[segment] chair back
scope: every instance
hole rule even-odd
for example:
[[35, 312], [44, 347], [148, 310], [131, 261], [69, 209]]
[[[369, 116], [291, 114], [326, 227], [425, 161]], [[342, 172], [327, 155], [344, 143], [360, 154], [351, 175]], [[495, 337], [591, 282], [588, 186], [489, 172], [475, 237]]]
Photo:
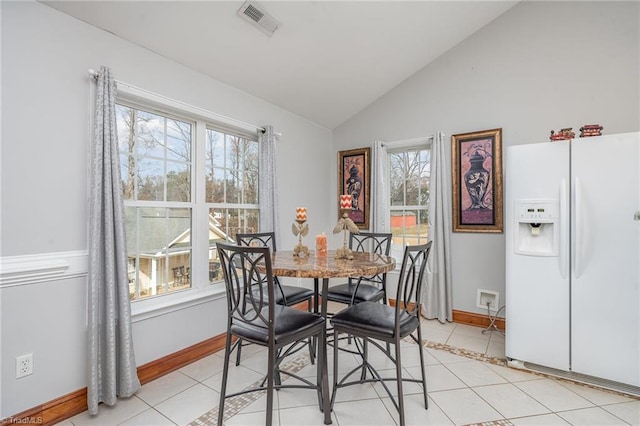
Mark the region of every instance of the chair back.
[[217, 243], [217, 249], [225, 283], [228, 309], [228, 323], [229, 329], [236, 323], [240, 322], [259, 328], [268, 330], [270, 337], [273, 333], [274, 305], [267, 302], [274, 299], [274, 281], [272, 271], [270, 247], [247, 247], [221, 243]]
[[[276, 252], [276, 245], [275, 232], [264, 232], [260, 233], [248, 233], [236, 234], [236, 241], [239, 246], [256, 247], [266, 247], [271, 248], [272, 252]], [[286, 302], [286, 298], [285, 296], [278, 278], [274, 276], [274, 280], [279, 297]], [[253, 282], [254, 285], [259, 283]]]
[[404, 252], [403, 259], [399, 275], [399, 279], [397, 288], [395, 312], [396, 318], [396, 328], [398, 328], [400, 323], [400, 319], [409, 316], [413, 316], [419, 319], [422, 288], [427, 261], [432, 244], [432, 240], [427, 243], [419, 245], [406, 245]]
[[275, 232], [264, 232], [260, 233], [250, 233], [236, 234], [236, 240], [238, 245], [243, 246], [265, 246], [270, 248], [273, 252], [277, 251], [276, 246]]
[[[383, 233], [361, 232], [357, 234], [350, 233], [349, 246], [353, 251], [366, 252], [388, 256], [390, 252], [392, 237], [392, 233]], [[385, 284], [386, 273], [369, 276], [354, 278], [349, 278], [350, 282], [359, 281], [357, 280], [383, 285]]]
[[351, 233], [350, 236], [349, 246], [352, 250], [364, 252], [377, 253], [375, 254], [389, 255], [390, 251], [392, 237], [392, 233], [381, 233], [361, 232], [357, 234]]

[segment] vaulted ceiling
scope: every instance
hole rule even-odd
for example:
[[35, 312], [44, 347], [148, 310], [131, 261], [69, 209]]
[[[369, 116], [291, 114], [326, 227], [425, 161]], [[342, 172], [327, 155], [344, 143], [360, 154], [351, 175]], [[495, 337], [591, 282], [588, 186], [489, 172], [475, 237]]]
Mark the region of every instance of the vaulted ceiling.
[[326, 1], [262, 1], [257, 4], [282, 24], [271, 37], [236, 14], [243, 1], [42, 1], [47, 5], [202, 73], [331, 129], [335, 128], [400, 83], [513, 6], [518, 1]]

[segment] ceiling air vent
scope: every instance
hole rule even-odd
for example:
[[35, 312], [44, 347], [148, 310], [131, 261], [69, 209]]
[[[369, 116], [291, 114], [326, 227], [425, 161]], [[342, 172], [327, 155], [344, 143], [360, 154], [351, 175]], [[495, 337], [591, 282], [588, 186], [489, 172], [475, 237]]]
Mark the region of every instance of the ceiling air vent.
[[280, 27], [281, 23], [268, 13], [264, 8], [254, 1], [246, 1], [238, 11], [237, 14], [270, 36]]

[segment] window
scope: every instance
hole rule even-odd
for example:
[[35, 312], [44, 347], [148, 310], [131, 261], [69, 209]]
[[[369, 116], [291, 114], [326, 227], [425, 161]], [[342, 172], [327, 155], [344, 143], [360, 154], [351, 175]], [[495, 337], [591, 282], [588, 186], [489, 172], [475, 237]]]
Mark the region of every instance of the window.
[[[390, 227], [393, 235], [392, 246], [392, 255], [397, 258], [401, 258], [405, 245], [424, 244], [428, 238], [428, 214], [430, 171], [430, 148], [422, 146], [418, 148], [388, 149], [389, 169], [389, 199]], [[394, 144], [389, 144], [391, 148]]]
[[256, 137], [222, 128], [199, 117], [176, 113], [169, 107], [165, 112], [157, 105], [147, 105], [119, 100], [116, 109], [122, 186], [121, 190], [124, 197], [130, 296], [133, 301], [193, 289], [199, 289], [222, 280], [216, 249], [216, 241], [234, 241], [236, 233], [257, 231], [259, 225], [258, 162], [258, 145]]
[[211, 215], [219, 221], [226, 234], [231, 236], [234, 240], [237, 232], [258, 232], [259, 211], [258, 206], [258, 144], [253, 140], [211, 129], [207, 129], [206, 152], [206, 175], [207, 179], [206, 200], [209, 205]]

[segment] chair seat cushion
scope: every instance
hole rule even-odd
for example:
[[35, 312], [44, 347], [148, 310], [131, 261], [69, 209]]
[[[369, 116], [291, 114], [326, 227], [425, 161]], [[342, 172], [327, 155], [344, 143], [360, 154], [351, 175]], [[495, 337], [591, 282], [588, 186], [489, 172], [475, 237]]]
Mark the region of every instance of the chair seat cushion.
[[[290, 306], [309, 299], [313, 297], [314, 293], [314, 290], [295, 286], [281, 285], [282, 292], [283, 292], [287, 302], [286, 305]], [[284, 301], [279, 291], [275, 301], [278, 304], [284, 304]]]
[[[275, 293], [276, 304], [281, 305], [291, 306], [303, 301], [307, 300], [313, 297], [315, 291], [302, 287], [281, 285], [282, 292], [280, 292], [276, 286]], [[259, 290], [254, 290], [253, 294], [256, 299], [259, 297]], [[263, 287], [263, 296], [267, 297], [267, 292], [266, 287]], [[287, 303], [285, 305], [285, 299]]]
[[[363, 302], [351, 306], [337, 313], [332, 317], [331, 322], [335, 331], [339, 330], [351, 334], [359, 336], [367, 336], [386, 340], [394, 338], [395, 328], [395, 307], [391, 307], [387, 305], [375, 302]], [[399, 322], [400, 334], [400, 338], [406, 337], [419, 326], [419, 319], [415, 316], [409, 315], [402, 311]]]
[[[321, 315], [280, 305], [275, 305], [275, 344], [280, 345], [289, 343], [317, 333], [325, 326], [325, 320]], [[269, 336], [267, 328], [263, 320], [258, 317], [250, 323], [242, 322], [234, 320], [230, 328], [230, 332], [235, 335], [244, 339], [258, 343], [267, 344]], [[262, 310], [262, 314], [264, 318], [268, 318], [268, 307]]]
[[368, 301], [372, 301], [376, 302], [382, 300], [384, 297], [384, 293], [382, 289], [373, 285], [362, 283], [358, 286], [357, 293], [354, 298], [353, 295], [356, 288], [356, 284], [349, 283], [341, 284], [340, 285], [332, 286], [328, 289], [327, 299], [331, 301], [347, 304], [351, 304], [353, 296], [353, 304]]

